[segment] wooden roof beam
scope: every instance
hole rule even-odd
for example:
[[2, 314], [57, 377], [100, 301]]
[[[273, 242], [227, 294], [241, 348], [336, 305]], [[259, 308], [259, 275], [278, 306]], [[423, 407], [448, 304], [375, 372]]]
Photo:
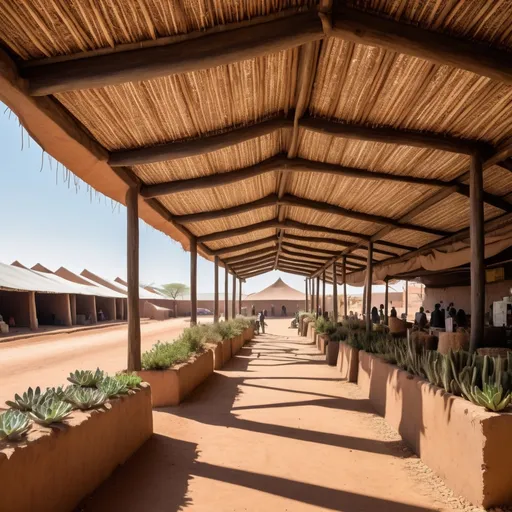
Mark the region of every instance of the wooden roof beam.
[[287, 220], [281, 222], [276, 218], [274, 219], [253, 224], [238, 228], [222, 231], [212, 233], [198, 237], [198, 239], [201, 243], [239, 236], [249, 233], [266, 229], [281, 228], [285, 228], [320, 232], [328, 234], [349, 236], [365, 240], [369, 240], [370, 236], [368, 235], [342, 230]]
[[104, 87], [129, 82], [148, 80], [171, 75], [192, 72], [246, 60], [293, 48], [323, 38], [323, 28], [320, 19], [314, 10], [287, 17], [262, 17], [262, 23], [247, 26], [234, 30], [206, 35], [174, 44], [136, 49], [118, 54], [97, 55], [66, 62], [55, 62], [51, 64], [23, 69], [23, 77], [29, 80], [29, 90], [32, 95], [37, 96], [61, 93], [72, 90]]
[[[213, 255], [224, 255], [227, 253], [238, 252], [238, 251], [252, 248], [257, 247], [264, 244], [272, 242], [277, 242], [277, 238], [274, 234], [272, 236], [249, 242], [244, 243], [233, 246], [224, 247], [220, 249], [211, 250]], [[225, 258], [226, 261], [230, 259], [229, 256]]]
[[[331, 238], [309, 236], [293, 235], [294, 234], [285, 233], [285, 240], [289, 240], [302, 241], [310, 243], [324, 243], [333, 245], [337, 245], [345, 247], [349, 247], [353, 245], [353, 242], [349, 242]], [[373, 253], [385, 255], [392, 257], [397, 256], [396, 252], [394, 252], [378, 249], [374, 249]], [[403, 250], [411, 250], [415, 248], [409, 247], [406, 249], [404, 248]], [[380, 241], [375, 243], [381, 243]], [[334, 253], [338, 255], [338, 252]], [[363, 259], [366, 261], [366, 258]]]
[[231, 263], [230, 266], [238, 271], [239, 270], [256, 265], [261, 265], [259, 264], [267, 263], [273, 259], [276, 251], [274, 249], [274, 252], [265, 257], [258, 258], [240, 261], [235, 263]]
[[243, 273], [242, 276], [244, 279], [248, 279], [269, 272], [273, 270], [273, 266], [271, 264], [270, 266], [260, 269], [251, 272]]
[[347, 7], [339, 2], [333, 14], [332, 25], [332, 31], [329, 35], [360, 44], [372, 46], [377, 46], [400, 53], [406, 54], [443, 65], [466, 70], [512, 86], [512, 60], [507, 52], [493, 48], [486, 44], [458, 38], [440, 32], [423, 29], [415, 25], [395, 21], [391, 19]]
[[260, 263], [251, 265], [237, 270], [242, 276], [244, 273], [251, 272], [262, 269], [262, 268], [266, 268], [273, 265], [273, 260], [271, 261], [262, 262]]
[[247, 260], [257, 256], [261, 258], [271, 253], [275, 252], [277, 246], [273, 246], [264, 248], [253, 251], [239, 255], [223, 259], [229, 264], [233, 264], [233, 263]]
[[448, 232], [407, 223], [401, 223], [396, 220], [382, 216], [374, 215], [343, 208], [323, 202], [306, 199], [287, 194], [283, 195], [280, 199], [275, 193], [252, 202], [229, 208], [225, 208], [217, 210], [173, 217], [174, 222], [180, 224], [185, 224], [228, 217], [260, 208], [279, 205], [296, 207], [310, 209], [344, 217], [388, 226], [392, 226], [440, 236], [448, 236]]

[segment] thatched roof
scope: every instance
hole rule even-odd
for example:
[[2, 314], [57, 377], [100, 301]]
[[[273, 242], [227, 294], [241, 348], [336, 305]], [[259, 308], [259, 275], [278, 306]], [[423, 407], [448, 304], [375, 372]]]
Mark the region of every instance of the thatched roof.
[[512, 3], [508, 1], [356, 0], [341, 2], [296, 0], [227, 2], [142, 0], [75, 2], [53, 0], [8, 1], [0, 3], [0, 43], [6, 54], [0, 58], [0, 95], [42, 147], [97, 190], [123, 203], [128, 185], [140, 187], [140, 217], [189, 248], [189, 237], [197, 237], [199, 253], [212, 260], [215, 254], [239, 277], [246, 278], [275, 268], [308, 276], [326, 269], [341, 256], [347, 256], [347, 272], [358, 274], [366, 265], [366, 243], [374, 241], [377, 270], [420, 252], [467, 242], [469, 222], [469, 158], [476, 150], [484, 161], [485, 217], [491, 232], [508, 223], [512, 209]]

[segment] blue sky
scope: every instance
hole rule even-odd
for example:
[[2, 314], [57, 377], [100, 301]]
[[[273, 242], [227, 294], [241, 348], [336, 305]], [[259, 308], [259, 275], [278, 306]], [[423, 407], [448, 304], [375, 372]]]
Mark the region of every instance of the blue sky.
[[[23, 132], [15, 115], [4, 112], [5, 108], [0, 102], [0, 216], [2, 223], [0, 246], [0, 262], [7, 263], [18, 260], [29, 267], [39, 262], [52, 270], [64, 266], [75, 272], [81, 272], [84, 268], [110, 279], [126, 276], [126, 221], [125, 208], [107, 198], [90, 193], [86, 184], [82, 182], [77, 190], [72, 174], [69, 183], [65, 181], [65, 170], [45, 155], [43, 161], [41, 148]], [[172, 239], [141, 222], [140, 229], [140, 282], [160, 284], [171, 282], [189, 283], [189, 255]], [[279, 277], [292, 286], [300, 290], [304, 289], [304, 277], [274, 271], [248, 280], [243, 289], [244, 293], [256, 292], [271, 284]], [[213, 263], [199, 257], [198, 268], [198, 292], [204, 293], [213, 291]], [[361, 293], [363, 289], [353, 288], [350, 293]]]

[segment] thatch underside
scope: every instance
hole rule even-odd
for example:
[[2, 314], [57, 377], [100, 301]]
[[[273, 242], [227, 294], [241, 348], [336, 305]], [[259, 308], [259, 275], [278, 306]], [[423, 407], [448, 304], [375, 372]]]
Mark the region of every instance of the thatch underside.
[[[365, 265], [367, 241], [375, 241], [374, 262], [384, 262], [468, 228], [470, 211], [467, 189], [470, 160], [468, 153], [430, 144], [398, 144], [393, 135], [409, 131], [467, 144], [481, 152], [483, 161], [512, 145], [512, 84], [481, 74], [414, 55], [407, 47], [401, 53], [381, 45], [357, 43], [329, 31], [330, 3], [301, 0], [227, 2], [199, 0], [168, 2], [161, 0], [90, 2], [65, 2], [50, 0], [0, 3], [0, 44], [12, 56], [19, 73], [64, 59], [93, 59], [98, 52], [106, 55], [139, 47], [165, 46], [184, 40], [200, 40], [202, 31], [218, 32], [261, 23], [259, 16], [287, 17], [308, 9], [324, 8], [323, 39], [277, 51], [268, 50], [259, 55], [197, 70], [91, 88], [77, 88], [53, 94], [52, 101], [73, 116], [82, 132], [103, 147], [96, 157], [103, 167], [92, 174], [74, 165], [71, 157], [65, 163], [83, 179], [111, 197], [122, 201], [123, 193], [115, 194], [98, 178], [106, 172], [126, 183], [126, 176], [140, 187], [196, 179], [189, 189], [152, 196], [142, 212], [153, 226], [175, 237], [187, 248], [186, 236], [199, 238], [199, 253], [211, 259], [217, 250], [222, 260], [232, 261], [240, 278], [277, 268], [311, 275], [339, 256], [352, 256], [350, 272]], [[512, 58], [512, 1], [348, 0], [344, 5], [437, 33], [503, 51], [505, 69]], [[289, 123], [264, 134], [198, 154], [164, 158], [115, 169], [107, 164], [110, 153], [211, 137], [285, 116]], [[512, 211], [511, 151], [485, 165], [484, 188], [488, 195], [483, 213], [487, 222]], [[229, 174], [264, 162], [278, 155], [304, 159], [309, 165], [334, 164], [341, 172], [269, 169], [235, 182], [203, 186], [200, 178]], [[313, 118], [357, 126], [388, 128], [388, 135], [368, 141], [363, 135], [331, 134], [300, 122]], [[432, 181], [428, 183], [343, 175], [343, 168]], [[27, 123], [27, 113], [16, 108], [16, 95], [4, 96], [0, 96]], [[265, 199], [269, 201], [248, 211], [223, 211]], [[192, 221], [178, 217], [212, 211], [210, 217]], [[287, 199], [316, 201], [317, 206], [282, 203]], [[45, 145], [32, 123], [30, 132]], [[155, 210], [164, 218], [155, 222]], [[42, 103], [35, 103], [30, 108], [41, 109]], [[247, 254], [248, 266], [241, 264]]]

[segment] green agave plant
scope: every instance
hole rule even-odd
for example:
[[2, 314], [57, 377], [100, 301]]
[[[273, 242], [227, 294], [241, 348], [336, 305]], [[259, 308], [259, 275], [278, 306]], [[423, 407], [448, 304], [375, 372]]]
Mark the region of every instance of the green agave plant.
[[71, 413], [73, 408], [72, 405], [66, 402], [51, 397], [42, 402], [38, 403], [29, 414], [34, 421], [43, 425], [48, 425], [60, 422], [64, 419]]
[[60, 386], [58, 387], [46, 388], [42, 399], [45, 400], [49, 398], [56, 398], [60, 400], [64, 400], [65, 396], [66, 390], [64, 387]]
[[31, 427], [31, 423], [29, 417], [24, 412], [17, 410], [8, 410], [0, 416], [0, 440], [6, 439], [12, 441], [17, 441], [21, 439], [24, 434], [26, 434]]
[[119, 381], [123, 384], [130, 389], [133, 389], [141, 385], [142, 379], [141, 377], [134, 373], [118, 373], [114, 378]]
[[21, 395], [15, 394], [14, 401], [6, 401], [6, 405], [14, 409], [27, 412], [32, 410], [34, 406], [41, 401], [44, 396], [41, 393], [40, 387], [36, 387], [34, 391], [31, 387]]
[[73, 405], [73, 406], [82, 410], [92, 409], [103, 405], [108, 398], [108, 395], [104, 392], [98, 389], [86, 388], [77, 387], [70, 387], [66, 394], [66, 401]]
[[72, 384], [83, 387], [96, 387], [105, 377], [105, 373], [98, 368], [97, 368], [95, 372], [88, 370], [76, 370], [75, 372], [71, 373], [68, 379]]
[[479, 405], [496, 412], [503, 410], [511, 403], [512, 395], [510, 392], [505, 393], [501, 385], [484, 384], [482, 390], [476, 386], [473, 386], [470, 393], [470, 400], [477, 405]]
[[121, 381], [116, 378], [107, 377], [98, 384], [98, 390], [106, 394], [108, 398], [126, 394], [127, 394], [130, 388]]

